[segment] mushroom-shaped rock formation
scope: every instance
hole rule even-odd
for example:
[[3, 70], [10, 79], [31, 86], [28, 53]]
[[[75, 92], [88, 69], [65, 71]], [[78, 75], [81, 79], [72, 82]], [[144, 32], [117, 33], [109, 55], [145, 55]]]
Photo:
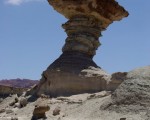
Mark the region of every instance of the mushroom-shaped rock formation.
[[104, 71], [99, 67], [96, 64], [92, 59], [96, 52], [96, 51], [100, 45], [99, 38], [101, 35], [101, 31], [105, 30], [113, 21], [118, 21], [123, 18], [128, 16], [128, 12], [122, 7], [114, 0], [48, 0], [49, 4], [57, 11], [69, 19], [66, 23], [62, 25], [66, 32], [68, 36], [65, 44], [62, 49], [63, 52], [61, 56], [48, 67], [46, 71], [43, 72], [42, 77], [38, 86], [33, 90], [35, 95], [45, 94], [52, 96], [58, 96], [63, 95], [63, 96], [88, 92], [95, 92], [107, 89], [110, 90], [107, 84], [109, 84], [110, 76]]

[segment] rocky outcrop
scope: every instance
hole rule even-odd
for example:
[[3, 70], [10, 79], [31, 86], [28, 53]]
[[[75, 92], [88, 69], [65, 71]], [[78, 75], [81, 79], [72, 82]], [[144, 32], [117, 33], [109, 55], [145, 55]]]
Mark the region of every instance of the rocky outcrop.
[[119, 112], [130, 112], [130, 111], [134, 112], [138, 112], [144, 110], [148, 111], [146, 110], [150, 109], [150, 74], [150, 66], [146, 66], [146, 67], [139, 68], [132, 71], [128, 72], [126, 78], [122, 84], [118, 87], [112, 95], [112, 101], [105, 104], [108, 104], [104, 107], [110, 110], [114, 110]]
[[18, 88], [17, 88], [6, 86], [0, 85], [0, 97], [5, 97], [10, 95], [11, 94], [16, 94], [20, 95], [25, 91], [28, 89]]
[[113, 0], [58, 0], [47, 0], [53, 8], [69, 19], [66, 23], [62, 25], [66, 32], [68, 36], [65, 44], [62, 49], [63, 52], [61, 56], [48, 67], [46, 71], [43, 72], [42, 77], [39, 84], [35, 87], [29, 93], [40, 96], [43, 94], [53, 97], [60, 96], [66, 96], [75, 94], [86, 93], [90, 93], [97, 92], [103, 90], [111, 90], [115, 88], [118, 84], [118, 83], [113, 86], [109, 84], [110, 79], [110, 75], [105, 72], [99, 67], [96, 64], [93, 60], [93, 58], [96, 53], [96, 51], [100, 45], [99, 38], [101, 35], [101, 31], [105, 30], [113, 21], [117, 21], [123, 18], [128, 16], [128, 12], [115, 1]]
[[[90, 93], [97, 92], [103, 90], [105, 90], [107, 87], [108, 82], [109, 84], [110, 79], [110, 75], [106, 73], [106, 72], [99, 68], [90, 67], [87, 69], [85, 69], [81, 71], [79, 75], [71, 73], [60, 71], [51, 71], [49, 75], [49, 72], [46, 74], [48, 79], [45, 80], [44, 78], [40, 81], [39, 85], [35, 88], [36, 93], [35, 94], [39, 96], [42, 94], [49, 95], [51, 96], [49, 97], [64, 96], [68, 96], [73, 94]], [[32, 93], [34, 94], [33, 91]]]

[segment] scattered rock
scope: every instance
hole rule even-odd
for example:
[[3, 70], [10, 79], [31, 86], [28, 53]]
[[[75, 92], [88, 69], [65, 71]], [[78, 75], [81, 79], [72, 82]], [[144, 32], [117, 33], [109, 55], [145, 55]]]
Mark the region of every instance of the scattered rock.
[[120, 118], [120, 120], [126, 120], [126, 118]]
[[53, 114], [54, 116], [59, 115], [61, 110], [60, 111], [60, 107], [56, 107], [53, 111]]
[[8, 105], [12, 106], [16, 105], [14, 104], [17, 103], [19, 101], [17, 96], [16, 98], [15, 96], [15, 99]]
[[117, 73], [113, 73], [111, 76], [111, 81], [109, 82], [107, 86], [107, 90], [114, 91], [115, 91], [120, 84], [126, 79], [127, 73], [128, 72], [115, 72]]
[[5, 109], [1, 109], [0, 112], [0, 113], [4, 113], [5, 111]]
[[13, 105], [17, 102], [13, 101], [10, 103], [9, 102], [9, 106], [15, 106]]
[[[48, 0], [48, 1], [54, 8], [57, 11], [63, 15], [67, 18], [69, 18], [69, 19], [75, 16], [80, 15], [94, 16], [95, 17], [99, 20], [101, 21], [101, 17], [105, 19], [102, 22], [102, 28], [106, 29], [107, 26], [115, 20], [119, 20], [123, 18], [128, 16], [128, 12], [127, 11], [122, 8], [124, 7], [119, 6], [119, 5], [116, 1], [112, 0], [107, 1], [91, 0], [93, 1], [83, 0], [82, 2], [77, 0], [59, 0], [59, 2], [56, 0]], [[70, 11], [70, 5], [72, 9], [71, 10], [71, 14]], [[78, 7], [80, 9], [75, 9]], [[109, 12], [112, 11], [114, 12]]]
[[6, 109], [5, 111], [7, 115], [8, 114], [15, 112], [14, 111], [10, 109]]
[[96, 95], [97, 94], [93, 94], [89, 96], [88, 95], [87, 99], [90, 99], [95, 97]]
[[147, 110], [146, 114], [145, 117], [146, 115], [146, 120], [150, 120], [150, 108], [149, 110]]
[[3, 98], [0, 98], [0, 104], [3, 100]]
[[33, 115], [32, 120], [43, 118], [46, 118], [45, 112], [49, 111], [50, 109], [50, 107], [48, 105], [44, 104], [38, 104], [40, 105], [36, 105], [34, 111], [33, 110]]
[[11, 120], [18, 120], [18, 118], [16, 117], [11, 117]]
[[101, 91], [103, 92], [94, 93], [96, 94], [92, 94], [86, 98], [89, 99], [87, 100], [91, 99], [104, 97], [110, 95], [112, 93], [109, 91]]
[[21, 107], [20, 103], [15, 103], [14, 107], [21, 108]]
[[40, 97], [43, 98], [50, 98], [50, 96], [49, 95], [41, 94]]
[[21, 107], [25, 107], [26, 106], [28, 102], [27, 103], [27, 98], [23, 97], [21, 97], [19, 101]]

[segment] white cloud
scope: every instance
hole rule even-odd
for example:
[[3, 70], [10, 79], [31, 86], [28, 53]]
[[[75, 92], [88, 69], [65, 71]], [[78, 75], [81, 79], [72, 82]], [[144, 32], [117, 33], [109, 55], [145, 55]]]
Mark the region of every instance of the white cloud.
[[36, 2], [39, 1], [43, 1], [45, 0], [5, 0], [5, 3], [8, 4], [15, 5], [19, 5], [23, 3], [30, 2], [34, 2], [32, 1]]

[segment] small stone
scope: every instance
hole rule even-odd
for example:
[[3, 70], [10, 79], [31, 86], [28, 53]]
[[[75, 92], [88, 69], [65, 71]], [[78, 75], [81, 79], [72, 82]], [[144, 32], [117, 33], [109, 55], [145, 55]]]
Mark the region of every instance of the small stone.
[[20, 101], [19, 102], [21, 107], [25, 107], [27, 104], [28, 103], [26, 98], [25, 97], [21, 97]]
[[18, 97], [15, 97], [15, 102], [17, 103], [19, 101]]
[[0, 113], [4, 113], [5, 111], [5, 109], [1, 109], [0, 112]]
[[16, 117], [11, 117], [11, 120], [18, 120], [18, 118]]
[[50, 96], [43, 94], [41, 94], [40, 97], [43, 98], [50, 98]]
[[14, 107], [21, 108], [21, 107], [20, 103], [15, 103]]
[[126, 118], [120, 118], [120, 120], [126, 120]]
[[14, 113], [13, 112], [13, 110], [9, 109], [7, 109], [5, 110], [6, 114]]
[[11, 101], [13, 102], [9, 103], [9, 106], [14, 106], [16, 102], [15, 101]]
[[96, 96], [96, 94], [92, 94], [86, 98], [88, 99], [88, 100]]
[[19, 101], [17, 96], [16, 98], [15, 96], [15, 99], [8, 105], [10, 106], [14, 106], [16, 102], [17, 103]]
[[60, 111], [60, 107], [56, 107], [53, 111], [53, 114], [54, 116], [59, 115], [61, 110]]

